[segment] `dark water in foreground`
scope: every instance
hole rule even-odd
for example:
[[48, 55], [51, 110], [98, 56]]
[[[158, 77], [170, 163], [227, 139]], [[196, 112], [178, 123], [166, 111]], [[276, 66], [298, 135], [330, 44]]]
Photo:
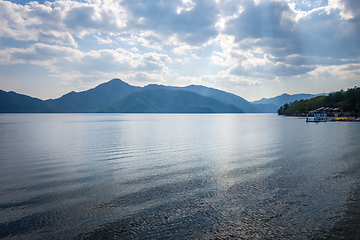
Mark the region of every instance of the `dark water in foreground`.
[[304, 119], [281, 117], [273, 114], [201, 115], [73, 114], [0, 114], [0, 238], [29, 239], [251, 239], [360, 239], [360, 123], [349, 122], [325, 123], [306, 123]]

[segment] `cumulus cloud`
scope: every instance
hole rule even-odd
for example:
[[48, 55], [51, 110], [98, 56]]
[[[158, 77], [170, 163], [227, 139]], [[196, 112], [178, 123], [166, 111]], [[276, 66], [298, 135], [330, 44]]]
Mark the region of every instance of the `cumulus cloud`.
[[225, 88], [229, 90], [232, 88], [237, 87], [259, 86], [261, 86], [262, 82], [258, 80], [253, 78], [249, 78], [242, 76], [237, 76], [232, 74], [227, 71], [221, 71], [223, 72], [219, 72], [219, 74], [215, 75], [205, 75], [201, 77], [202, 82], [212, 83], [212, 84], [221, 88]]
[[157, 83], [161, 82], [165, 82], [164, 78], [160, 75], [155, 73], [141, 72], [136, 72], [138, 73], [126, 75], [125, 78], [131, 81], [146, 83], [152, 83], [156, 82]]
[[6, 1], [0, 1], [0, 37], [10, 37], [17, 40], [30, 41], [28, 40], [39, 41], [52, 42], [63, 45], [70, 45], [77, 46], [73, 36], [81, 37], [88, 34], [100, 31], [109, 33], [118, 32], [126, 25], [125, 20], [126, 14], [123, 9], [118, 3], [110, 1], [105, 1], [99, 4], [73, 1], [64, 1], [46, 2], [46, 4], [40, 4], [37, 2], [31, 2], [25, 5], [16, 4]]
[[234, 87], [239, 87], [239, 86], [243, 87], [252, 86], [261, 86], [262, 82], [257, 79], [244, 77], [245, 76], [237, 76], [232, 74], [227, 71], [222, 71], [215, 75], [204, 75], [199, 77], [187, 76], [180, 76], [176, 79], [180, 82], [180, 85], [195, 84], [201, 84], [206, 86], [210, 85], [211, 86], [217, 87], [221, 89], [225, 89], [229, 90]]
[[341, 10], [340, 15], [343, 19], [347, 20], [356, 18], [355, 19], [359, 20], [360, 12], [360, 2], [356, 0], [329, 0], [329, 5], [335, 8], [337, 8]]
[[6, 56], [1, 59], [1, 63], [8, 65], [8, 64], [27, 63], [41, 65], [48, 65], [52, 62], [57, 59], [62, 59], [71, 62], [73, 62], [80, 59], [83, 55], [80, 51], [72, 48], [45, 44], [41, 43], [36, 43], [27, 48], [11, 48], [3, 50], [0, 50], [0, 56]]
[[[295, 2], [283, 1], [234, 1], [228, 0], [230, 7], [223, 9], [223, 30], [216, 40], [222, 50], [213, 52], [210, 59], [213, 64], [221, 66], [228, 66], [229, 74], [248, 78], [275, 79], [280, 76], [286, 77], [303, 75], [313, 71], [321, 66], [345, 65], [349, 63], [357, 63], [360, 58], [360, 49], [358, 45], [360, 41], [358, 28], [356, 19], [359, 2], [347, 0], [339, 1], [299, 1]], [[353, 21], [347, 21], [338, 13], [351, 10]]]
[[[0, 1], [0, 37], [8, 37], [23, 41], [40, 41], [66, 45], [78, 46], [75, 39], [101, 32], [113, 36], [119, 36], [118, 40], [127, 42], [131, 44], [140, 44], [144, 46], [161, 50], [163, 45], [175, 45], [184, 44], [200, 46], [217, 36], [218, 31], [215, 25], [219, 13], [215, 3], [203, 0], [190, 1], [186, 0], [182, 1], [132, 1], [126, 0], [122, 2], [107, 0], [105, 1], [88, 1], [84, 2], [70, 1], [57, 1], [40, 4], [35, 1], [23, 5], [12, 3], [8, 1]], [[110, 43], [110, 38], [100, 38], [98, 43]], [[125, 34], [130, 34], [131, 40], [127, 37], [121, 37]]]
[[273, 79], [277, 76], [292, 76], [301, 75], [309, 72], [314, 70], [317, 67], [313, 66], [292, 66], [281, 63], [274, 64], [272, 63], [267, 63], [269, 64], [262, 65], [252, 66], [248, 68], [244, 68], [244, 67], [240, 65], [230, 70], [230, 73], [235, 75], [244, 76], [249, 76], [259, 78]]
[[235, 36], [237, 41], [247, 38], [286, 38], [291, 36], [294, 23], [293, 18], [294, 18], [294, 14], [287, 3], [283, 1], [261, 1], [257, 4], [249, 0], [247, 3], [243, 5], [243, 10], [239, 16], [229, 21], [224, 31], [226, 34]]
[[180, 46], [173, 49], [172, 50], [175, 54], [180, 55], [186, 55], [189, 51], [191, 52], [193, 50], [200, 49], [200, 47], [188, 45], [187, 44], [184, 44], [180, 45]]
[[201, 0], [191, 1], [161, 1], [146, 0], [138, 1], [126, 0], [122, 2], [129, 15], [129, 22], [127, 26], [129, 31], [136, 31], [144, 29], [150, 30], [159, 33], [163, 36], [166, 36], [176, 34], [179, 41], [187, 43], [191, 45], [201, 45], [207, 42], [208, 40], [217, 36], [218, 32], [215, 26], [218, 16], [218, 9], [215, 3], [211, 1]]
[[345, 65], [353, 63], [359, 63], [360, 59], [343, 59], [331, 57], [311, 56], [300, 55], [298, 54], [293, 54], [295, 55], [290, 55], [283, 57], [276, 57], [269, 55], [266, 56], [268, 60], [269, 60], [275, 63], [280, 62], [289, 64], [293, 66], [298, 66], [317, 65], [325, 66], [338, 65]]
[[198, 77], [188, 76], [180, 76], [176, 79], [182, 84], [180, 85], [187, 85], [200, 83], [200, 79]]
[[136, 53], [122, 49], [118, 49], [114, 50], [110, 49], [105, 49], [97, 51], [93, 50], [88, 52], [83, 52], [79, 50], [68, 47], [57, 46], [39, 43], [38, 43], [24, 49], [20, 48], [13, 48], [2, 50], [0, 50], [0, 64], [30, 64], [42, 66], [52, 72], [60, 74], [64, 72], [75, 72], [85, 74], [91, 74], [95, 72], [117, 72], [130, 73], [133, 71], [145, 71], [149, 72], [166, 70], [165, 63], [171, 61], [171, 58], [164, 54], [160, 54], [152, 52], [143, 54]]
[[100, 44], [111, 44], [115, 42], [113, 40], [109, 38], [109, 37], [108, 35], [106, 39], [102, 39], [102, 38], [95, 35], [96, 40], [97, 39]]

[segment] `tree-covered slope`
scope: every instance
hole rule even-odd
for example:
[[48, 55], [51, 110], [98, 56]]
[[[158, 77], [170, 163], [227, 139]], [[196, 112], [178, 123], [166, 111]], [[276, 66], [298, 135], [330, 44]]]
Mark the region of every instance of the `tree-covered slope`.
[[119, 79], [114, 79], [110, 81], [102, 84], [101, 84], [94, 88], [86, 91], [80, 92], [72, 92], [68, 93], [57, 99], [46, 100], [46, 102], [61, 110], [63, 112], [94, 112], [105, 107], [110, 105], [131, 93], [139, 90], [139, 88], [128, 84]]
[[0, 112], [3, 113], [50, 113], [57, 112], [59, 111], [55, 107], [48, 104], [42, 100], [41, 99], [33, 98], [29, 96], [20, 94], [13, 92], [7, 92], [0, 90]]
[[284, 94], [271, 98], [263, 98], [259, 100], [251, 102], [254, 104], [274, 104], [278, 108], [286, 103], [302, 100], [300, 99], [309, 99], [317, 96], [319, 95], [309, 94], [303, 94], [305, 93], [299, 94], [292, 94], [292, 95], [284, 93]]
[[258, 112], [263, 113], [276, 113], [279, 107], [271, 103], [264, 104], [256, 103], [252, 103], [252, 105], [258, 109]]
[[191, 86], [184, 87], [181, 89], [188, 91], [196, 93], [203, 96], [212, 98], [227, 104], [232, 104], [237, 107], [249, 113], [258, 112], [260, 112], [260, 110], [243, 98], [234, 94], [219, 90], [218, 89], [210, 88], [198, 85], [189, 85]]
[[158, 88], [156, 89], [146, 89], [142, 91], [132, 93], [112, 105], [101, 110], [100, 112], [129, 113], [242, 113], [244, 111], [230, 104], [226, 104], [212, 98], [205, 97], [192, 92], [180, 90], [170, 90]]
[[331, 93], [327, 96], [319, 96], [309, 99], [291, 102], [292, 103], [287, 103], [280, 107], [278, 111], [279, 115], [291, 115], [305, 113], [309, 111], [315, 110], [321, 107], [339, 108], [345, 112], [353, 112], [358, 113], [360, 110], [360, 88], [353, 88], [346, 91], [342, 91]]
[[[183, 87], [166, 86], [162, 85], [151, 84], [144, 87], [144, 89], [155, 89], [178, 90], [183, 90], [195, 93], [205, 97], [209, 97], [224, 103], [228, 104], [232, 104], [237, 107], [243, 110], [250, 113], [257, 112], [265, 112], [268, 110], [264, 108], [264, 105], [257, 107], [258, 105], [255, 106], [243, 98], [234, 94], [230, 93], [220, 90], [199, 85], [191, 85]], [[279, 108], [276, 108], [275, 112]], [[265, 111], [262, 110], [265, 109]]]

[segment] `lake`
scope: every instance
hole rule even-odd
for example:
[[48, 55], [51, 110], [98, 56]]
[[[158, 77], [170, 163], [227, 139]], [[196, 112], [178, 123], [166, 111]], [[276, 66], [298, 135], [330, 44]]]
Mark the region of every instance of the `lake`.
[[306, 123], [304, 118], [284, 117], [273, 114], [0, 114], [0, 238], [25, 239], [240, 239], [360, 239], [360, 123], [348, 122]]

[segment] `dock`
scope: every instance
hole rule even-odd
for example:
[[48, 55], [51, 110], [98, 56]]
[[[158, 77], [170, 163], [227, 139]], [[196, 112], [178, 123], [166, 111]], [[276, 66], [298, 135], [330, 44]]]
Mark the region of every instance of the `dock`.
[[[314, 116], [313, 117], [309, 117], [307, 113], [306, 116], [306, 122], [326, 122], [331, 121], [331, 118], [329, 118], [328, 119], [327, 114], [314, 114]], [[332, 120], [335, 121], [335, 118]]]
[[328, 117], [327, 114], [314, 114], [314, 116], [313, 117], [309, 117], [307, 113], [306, 115], [306, 122], [317, 122], [315, 123], [322, 122], [336, 122], [340, 121], [345, 122], [360, 122], [360, 118], [350, 117], [338, 117], [338, 116], [336, 113], [334, 117]]

